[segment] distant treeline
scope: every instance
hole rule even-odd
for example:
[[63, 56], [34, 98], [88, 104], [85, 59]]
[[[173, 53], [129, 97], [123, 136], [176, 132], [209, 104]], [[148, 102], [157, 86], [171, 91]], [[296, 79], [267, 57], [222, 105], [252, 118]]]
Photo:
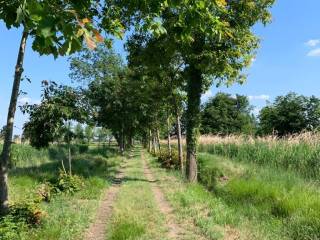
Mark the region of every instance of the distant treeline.
[[305, 131], [314, 131], [318, 129], [320, 125], [320, 99], [314, 96], [308, 97], [291, 92], [286, 95], [276, 97], [275, 101], [262, 108], [257, 116], [253, 114], [254, 107], [251, 105], [247, 96], [238, 95], [234, 96], [226, 93], [218, 93], [203, 104], [201, 118], [201, 134], [219, 134], [223, 135], [236, 134], [265, 135], [275, 134], [281, 136], [298, 133]]

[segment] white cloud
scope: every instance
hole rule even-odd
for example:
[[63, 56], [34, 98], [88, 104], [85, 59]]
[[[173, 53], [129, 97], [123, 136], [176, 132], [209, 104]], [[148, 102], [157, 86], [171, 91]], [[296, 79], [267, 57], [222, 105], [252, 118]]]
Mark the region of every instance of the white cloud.
[[320, 48], [316, 48], [316, 49], [309, 51], [309, 54], [308, 52], [307, 56], [312, 57], [320, 57]]
[[18, 103], [19, 105], [23, 105], [27, 103], [30, 104], [38, 104], [42, 101], [38, 100], [33, 100], [29, 97], [22, 97], [18, 99]]
[[270, 99], [270, 96], [265, 94], [261, 94], [263, 95], [249, 96], [248, 95], [249, 100], [265, 100], [265, 101]]
[[262, 108], [263, 107], [254, 107], [252, 111], [255, 116], [258, 116]]
[[206, 102], [209, 98], [213, 97], [214, 94], [213, 93], [211, 89], [210, 89], [204, 93], [201, 97], [201, 102]]
[[27, 103], [31, 103], [31, 98], [27, 97], [23, 97], [18, 99], [18, 103], [19, 105], [23, 105]]
[[320, 39], [312, 39], [306, 42], [306, 44], [307, 46], [314, 47], [320, 44]]

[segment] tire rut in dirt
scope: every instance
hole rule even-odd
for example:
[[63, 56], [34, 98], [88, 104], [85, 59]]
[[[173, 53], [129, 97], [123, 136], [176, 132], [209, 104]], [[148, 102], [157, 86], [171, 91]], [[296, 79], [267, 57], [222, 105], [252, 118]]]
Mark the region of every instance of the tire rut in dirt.
[[172, 207], [166, 199], [161, 189], [157, 184], [157, 182], [152, 173], [145, 160], [143, 153], [141, 153], [141, 157], [143, 164], [144, 176], [145, 174], [146, 179], [150, 182], [152, 190], [153, 193], [158, 206], [160, 210], [166, 217], [166, 223], [169, 230], [168, 233], [168, 238], [171, 239], [181, 239], [182, 230], [181, 228], [176, 222], [175, 216], [174, 216]]
[[98, 209], [97, 210], [97, 214], [95, 219], [86, 232], [84, 236], [84, 240], [105, 240], [106, 238], [106, 234], [108, 221], [111, 217], [113, 209], [113, 204], [116, 199], [121, 186], [124, 179], [125, 174], [124, 172], [125, 166], [123, 165], [120, 170], [112, 180], [112, 184], [105, 192], [103, 198]]

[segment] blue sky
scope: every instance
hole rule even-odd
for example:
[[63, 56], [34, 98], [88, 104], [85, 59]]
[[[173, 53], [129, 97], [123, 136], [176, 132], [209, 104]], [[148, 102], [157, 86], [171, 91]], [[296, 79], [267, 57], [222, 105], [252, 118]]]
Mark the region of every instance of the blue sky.
[[[246, 85], [235, 85], [229, 88], [223, 87], [219, 89], [213, 87], [204, 95], [203, 100], [213, 95], [218, 91], [222, 91], [234, 94], [238, 93], [250, 96], [251, 104], [257, 106], [256, 111], [266, 104], [266, 100], [273, 100], [276, 96], [285, 94], [291, 91], [306, 95], [315, 95], [320, 97], [320, 0], [278, 0], [272, 10], [273, 22], [265, 27], [258, 25], [254, 30], [261, 39], [261, 45], [256, 58], [248, 72], [248, 79]], [[22, 82], [21, 89], [28, 94], [19, 97], [20, 105], [26, 101], [37, 103], [40, 99], [41, 89], [41, 80], [52, 80], [66, 84], [70, 83], [69, 75], [69, 65], [66, 57], [55, 60], [50, 56], [40, 56], [31, 50], [31, 41], [28, 41], [24, 69], [24, 75], [28, 76], [32, 82]], [[15, 63], [21, 34], [21, 30], [13, 29], [7, 30], [2, 22], [0, 22], [0, 51], [1, 55], [0, 62], [0, 126], [5, 125], [8, 105], [10, 97]], [[27, 118], [17, 110], [15, 127], [15, 133], [20, 133], [23, 123]], [[125, 54], [120, 42], [116, 42], [115, 47], [118, 53]]]

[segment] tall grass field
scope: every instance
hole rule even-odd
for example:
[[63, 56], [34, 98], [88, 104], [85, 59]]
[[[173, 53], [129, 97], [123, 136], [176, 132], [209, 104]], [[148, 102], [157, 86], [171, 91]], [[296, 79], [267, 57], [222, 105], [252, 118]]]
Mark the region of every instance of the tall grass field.
[[201, 137], [199, 151], [227, 157], [239, 161], [256, 163], [256, 164], [274, 167], [297, 172], [306, 178], [313, 179], [320, 179], [320, 134], [310, 133], [303, 133], [305, 134], [296, 135], [281, 139], [272, 136], [261, 138], [255, 138], [243, 136], [230, 136], [226, 137], [206, 136]]
[[[238, 239], [293, 240], [320, 240], [320, 133], [305, 133], [297, 135], [289, 136], [285, 138], [278, 138], [274, 136], [261, 137], [239, 136], [200, 136], [198, 152], [198, 181], [209, 193], [205, 193], [200, 187], [195, 190], [191, 187], [187, 195], [187, 190], [182, 193], [176, 192], [173, 199], [178, 199], [179, 194], [190, 201], [190, 205], [184, 207], [186, 200], [182, 202], [176, 201], [182, 212], [187, 211], [187, 208], [193, 208], [200, 202], [211, 204], [207, 209], [207, 215], [195, 220], [206, 234], [218, 225], [218, 229], [225, 226], [230, 226], [237, 229], [239, 236], [245, 236]], [[180, 163], [176, 158], [171, 164], [176, 165]], [[178, 142], [172, 140], [174, 150]], [[201, 210], [192, 215], [202, 215]], [[158, 161], [163, 160], [159, 154]], [[167, 148], [163, 143], [163, 148]]]
[[[18, 209], [11, 215], [0, 220], [0, 239], [3, 240], [39, 240], [48, 239], [52, 240], [59, 239], [81, 239], [84, 233], [93, 219], [104, 189], [110, 185], [112, 178], [115, 174], [123, 158], [116, 154], [114, 149], [103, 147], [80, 145], [73, 145], [71, 150], [72, 154], [72, 177], [63, 174], [62, 169], [62, 163], [63, 161], [67, 172], [68, 170], [68, 160], [67, 162], [68, 151], [67, 147], [63, 145], [51, 145], [48, 149], [38, 150], [28, 145], [20, 145], [16, 144], [12, 146], [9, 176], [10, 205]], [[24, 219], [31, 209], [31, 217], [42, 215], [35, 227], [30, 226], [24, 222], [20, 222], [18, 218]]]

